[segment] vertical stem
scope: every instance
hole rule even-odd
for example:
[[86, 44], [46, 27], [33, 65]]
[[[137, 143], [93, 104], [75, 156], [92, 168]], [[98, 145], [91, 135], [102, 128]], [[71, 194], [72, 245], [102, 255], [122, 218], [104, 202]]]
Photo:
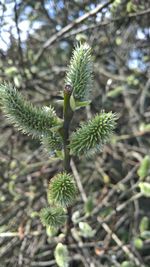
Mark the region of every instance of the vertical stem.
[[64, 118], [63, 131], [64, 151], [64, 169], [66, 172], [70, 172], [70, 157], [69, 140], [69, 131], [70, 123], [72, 119], [73, 115], [73, 112], [70, 106], [70, 99], [72, 91], [72, 90], [71, 86], [67, 85], [66, 86], [64, 90], [64, 108], [63, 113]]
[[[63, 129], [63, 133], [64, 151], [64, 171], [68, 172], [67, 173], [71, 172], [70, 163], [70, 157], [69, 140], [69, 130], [71, 121], [73, 116], [73, 112], [70, 106], [70, 99], [72, 92], [72, 88], [70, 85], [66, 85], [65, 89], [64, 90], [64, 105], [63, 114], [64, 120]], [[68, 241], [68, 238], [70, 233], [71, 217], [71, 207], [69, 207], [68, 210], [67, 230], [66, 235], [65, 242], [67, 245]]]

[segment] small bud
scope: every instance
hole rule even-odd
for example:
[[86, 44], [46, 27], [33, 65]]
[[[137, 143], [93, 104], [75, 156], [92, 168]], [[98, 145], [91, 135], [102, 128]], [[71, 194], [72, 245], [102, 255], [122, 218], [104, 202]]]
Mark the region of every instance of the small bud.
[[71, 85], [70, 84], [66, 84], [64, 89], [64, 93], [69, 94], [67, 95], [71, 95], [73, 89]]

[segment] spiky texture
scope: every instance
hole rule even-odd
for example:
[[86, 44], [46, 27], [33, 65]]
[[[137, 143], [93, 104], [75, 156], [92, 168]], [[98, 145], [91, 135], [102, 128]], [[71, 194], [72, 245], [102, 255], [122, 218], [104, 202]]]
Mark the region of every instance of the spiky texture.
[[23, 132], [29, 134], [40, 137], [40, 136], [49, 132], [51, 127], [57, 126], [59, 122], [59, 118], [56, 115], [54, 111], [51, 107], [43, 109], [38, 107], [35, 107], [30, 103], [24, 99], [20, 93], [14, 88], [10, 85], [6, 84], [0, 86], [0, 96], [3, 109], [6, 114], [12, 123]]
[[73, 95], [75, 99], [75, 100], [82, 101], [88, 99], [88, 95], [90, 90], [92, 78], [92, 67], [91, 50], [88, 44], [79, 44], [75, 49], [69, 66], [68, 69], [66, 80], [66, 84], [70, 84], [72, 86], [73, 90]]
[[116, 119], [117, 119], [116, 115], [111, 112], [107, 113], [103, 112], [94, 117], [93, 119], [88, 122], [81, 124], [81, 128], [80, 128], [75, 132], [72, 134], [71, 139], [70, 146], [72, 154], [79, 156], [84, 154], [89, 155], [93, 154], [100, 150], [104, 144], [108, 141], [111, 136], [116, 124]]
[[40, 212], [40, 215], [41, 221], [44, 226], [48, 226], [56, 228], [59, 227], [65, 223], [66, 219], [66, 215], [64, 211], [61, 207], [45, 207], [47, 208], [43, 208]]
[[56, 260], [56, 264], [57, 263], [59, 267], [68, 267], [69, 265], [69, 255], [68, 251], [67, 246], [61, 243], [58, 243], [55, 249], [54, 255]]
[[64, 207], [70, 206], [74, 201], [76, 197], [77, 191], [77, 190], [74, 179], [72, 176], [73, 175], [68, 174], [65, 172], [61, 173], [60, 173], [57, 175], [50, 181], [48, 193], [48, 199], [50, 203], [54, 203], [60, 205]]
[[47, 136], [43, 136], [41, 140], [44, 147], [49, 152], [55, 152], [56, 150], [60, 151], [62, 149], [63, 143], [62, 137], [58, 134], [60, 133], [54, 132], [50, 132]]

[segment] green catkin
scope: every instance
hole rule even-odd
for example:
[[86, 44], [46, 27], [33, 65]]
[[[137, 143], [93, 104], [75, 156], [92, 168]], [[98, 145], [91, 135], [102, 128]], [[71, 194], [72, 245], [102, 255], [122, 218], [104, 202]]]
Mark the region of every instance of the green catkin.
[[40, 215], [41, 221], [44, 226], [48, 227], [48, 226], [56, 228], [59, 227], [65, 223], [66, 219], [66, 215], [64, 211], [61, 207], [45, 207], [47, 208], [43, 208], [40, 212]]
[[49, 202], [52, 203], [60, 205], [64, 207], [68, 207], [68, 206], [72, 205], [76, 197], [77, 191], [77, 190], [74, 179], [72, 175], [65, 172], [57, 174], [53, 179], [52, 178], [49, 185], [48, 196]]
[[73, 95], [76, 101], [83, 101], [88, 99], [89, 93], [91, 88], [92, 76], [92, 65], [91, 48], [86, 43], [82, 45], [81, 44], [76, 47], [73, 53], [73, 55], [69, 66], [68, 69], [66, 80], [66, 84], [70, 84], [72, 86], [73, 90]]
[[39, 137], [49, 132], [51, 127], [53, 127], [59, 124], [59, 120], [60, 120], [56, 115], [53, 108], [49, 107], [48, 109], [36, 107], [31, 104], [30, 102], [26, 101], [18, 91], [10, 85], [6, 84], [0, 86], [0, 97], [2, 100], [2, 107], [5, 113], [11, 122], [12, 123], [20, 130], [24, 133], [35, 136]]
[[57, 150], [60, 151], [61, 151], [63, 145], [63, 141], [61, 135], [59, 133], [55, 132], [52, 132], [51, 130], [47, 136], [43, 136], [41, 139], [41, 141], [44, 147], [48, 152], [52, 152]]
[[70, 146], [72, 154], [79, 156], [84, 154], [89, 155], [93, 154], [99, 151], [102, 147], [110, 138], [112, 134], [116, 124], [116, 119], [117, 119], [116, 115], [111, 112], [107, 113], [103, 112], [96, 116], [88, 122], [81, 124], [81, 128], [77, 129], [77, 131], [73, 133], [71, 137]]

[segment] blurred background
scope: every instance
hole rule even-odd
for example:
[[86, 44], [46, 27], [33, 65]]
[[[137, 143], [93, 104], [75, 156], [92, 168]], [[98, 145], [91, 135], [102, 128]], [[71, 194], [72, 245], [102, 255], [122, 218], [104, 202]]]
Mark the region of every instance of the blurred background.
[[[73, 158], [71, 166], [79, 189], [79, 194], [76, 202], [72, 210], [72, 218], [73, 222], [68, 244], [69, 256], [69, 266], [76, 267], [97, 267], [101, 266], [112, 267], [123, 267], [150, 266], [150, 184], [150, 41], [150, 0], [114, 0], [108, 1], [70, 0], [2, 0], [0, 4], [0, 82], [10, 82], [28, 99], [37, 106], [50, 105], [55, 107], [59, 115], [62, 116], [62, 109], [57, 102], [64, 87], [64, 78], [74, 46], [80, 41], [87, 41], [92, 48], [94, 59], [94, 77], [91, 97], [92, 101], [89, 107], [76, 112], [73, 123], [74, 128], [82, 121], [89, 119], [95, 114], [102, 110], [115, 112], [119, 114], [118, 124], [110, 145], [105, 146], [103, 152], [90, 159], [80, 158], [82, 159]], [[0, 110], [0, 187], [0, 267], [57, 266], [54, 257], [54, 250], [58, 242], [63, 242], [65, 230], [65, 226], [61, 229], [55, 235], [43, 227], [37, 214], [39, 210], [47, 204], [46, 190], [50, 178], [63, 168], [60, 160], [54, 160], [43, 151], [40, 142], [20, 133], [13, 127], [9, 123]]]

